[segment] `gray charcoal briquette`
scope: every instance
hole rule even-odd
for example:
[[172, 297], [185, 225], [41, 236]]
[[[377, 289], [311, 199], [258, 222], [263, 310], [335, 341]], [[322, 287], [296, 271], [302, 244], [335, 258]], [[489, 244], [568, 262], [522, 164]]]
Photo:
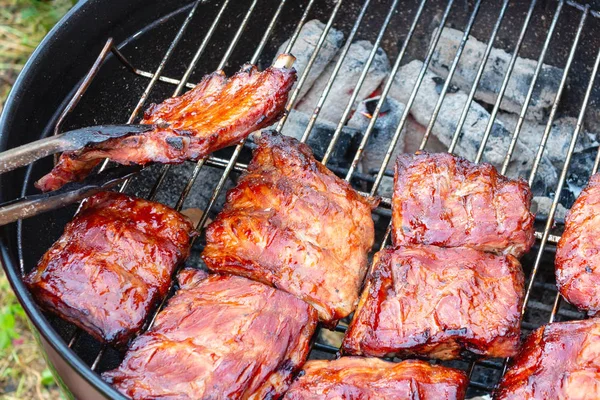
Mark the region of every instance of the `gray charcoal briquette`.
[[[557, 87], [563, 73], [562, 69], [551, 65], [543, 64], [535, 87], [526, 118], [540, 121], [544, 119], [547, 110], [551, 107], [557, 92]], [[475, 95], [476, 100], [489, 104], [494, 104], [501, 86], [512, 55], [501, 49], [493, 48], [487, 62]], [[537, 61], [518, 57], [513, 70], [501, 104], [500, 108], [506, 111], [516, 113], [520, 112], [532, 81]], [[470, 91], [483, 57], [487, 44], [479, 41], [471, 35], [467, 41], [453, 78], [452, 82], [466, 92]], [[444, 28], [432, 59], [430, 69], [443, 78], [447, 78], [449, 70], [454, 58], [463, 35], [462, 31], [450, 28]]]
[[[294, 65], [299, 80], [307, 66], [310, 59], [325, 28], [325, 24], [317, 19], [306, 22], [303, 26], [290, 52], [296, 59]], [[344, 36], [342, 32], [332, 27], [328, 32], [325, 40], [301, 89], [297, 100], [301, 100], [330, 62], [331, 62], [342, 45]], [[277, 55], [284, 52], [289, 42], [288, 38], [279, 48]]]
[[[318, 119], [328, 121], [337, 124], [340, 120], [368, 59], [369, 55], [373, 48], [373, 44], [365, 40], [352, 43], [349, 48], [327, 97], [320, 111]], [[360, 89], [353, 107], [357, 106], [359, 102], [371, 95], [380, 85], [390, 70], [390, 62], [384, 50], [378, 47], [376, 54]], [[340, 56], [339, 53], [317, 79], [312, 87], [297, 105], [297, 109], [307, 114], [312, 115], [317, 104], [326, 87]]]
[[[489, 113], [478, 103], [472, 101], [467, 117], [460, 134], [460, 139], [454, 153], [470, 160], [474, 160], [490, 117]], [[453, 93], [447, 93], [432, 132], [444, 145], [449, 146], [455, 131], [457, 123], [469, 95], [460, 90]], [[427, 70], [421, 85], [411, 109], [411, 114], [419, 124], [426, 126], [429, 122], [439, 95], [438, 91], [439, 77]], [[499, 121], [495, 121], [483, 155], [483, 161], [489, 162], [497, 167], [501, 166], [511, 139], [511, 132]], [[415, 60], [401, 67], [394, 80], [390, 93], [392, 97], [402, 102], [407, 102], [423, 64], [420, 60]], [[534, 151], [519, 140], [507, 173], [509, 177], [526, 177], [531, 169], [535, 155]], [[534, 187], [536, 193], [544, 194], [548, 190], [556, 186], [557, 176], [556, 170], [548, 158], [544, 156], [542, 160]]]

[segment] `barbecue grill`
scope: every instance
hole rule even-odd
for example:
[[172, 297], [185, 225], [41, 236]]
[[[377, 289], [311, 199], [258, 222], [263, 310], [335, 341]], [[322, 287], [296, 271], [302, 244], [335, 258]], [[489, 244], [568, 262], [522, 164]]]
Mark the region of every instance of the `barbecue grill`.
[[[393, 65], [391, 75], [385, 82], [370, 122], [347, 165], [329, 165], [346, 120], [376, 52], [371, 52], [352, 96], [342, 100], [347, 106], [321, 161], [365, 194], [377, 195], [383, 178], [390, 175], [391, 152], [399, 140], [426, 69], [422, 69], [378, 172], [359, 171], [357, 166], [399, 68], [416, 57], [428, 65], [443, 26], [453, 27], [465, 33], [449, 73], [452, 77], [469, 33], [487, 44], [485, 57], [493, 47], [502, 48], [512, 55], [495, 104], [489, 108], [491, 117], [474, 162], [480, 162], [517, 56], [536, 60], [537, 67], [501, 170], [506, 173], [543, 63], [559, 66], [564, 70], [549, 114], [531, 175], [523, 177], [533, 183], [554, 120], [561, 114], [578, 118], [557, 186], [550, 194], [553, 200], [548, 217], [538, 217], [535, 247], [522, 261], [527, 280], [522, 326], [525, 334], [547, 322], [585, 318], [584, 314], [562, 301], [554, 284], [554, 251], [563, 226], [553, 218], [565, 187], [577, 139], [588, 123], [591, 127], [600, 114], [600, 86], [594, 87], [600, 61], [600, 19], [599, 4], [559, 0], [504, 1], [420, 0], [327, 0], [177, 1], [149, 3], [141, 1], [115, 2], [109, 8], [104, 1], [91, 0], [79, 3], [45, 39], [22, 72], [8, 100], [0, 124], [0, 151], [9, 148], [70, 128], [101, 123], [133, 123], [150, 103], [187, 91], [203, 75], [219, 68], [231, 73], [246, 61], [267, 67], [281, 42], [291, 37], [290, 49], [305, 22], [316, 17], [327, 25], [316, 47], [320, 49], [331, 26], [344, 32], [345, 41], [332, 76], [321, 97], [301, 138], [307, 142], [351, 42], [364, 38], [385, 49]], [[99, 343], [85, 333], [51, 315], [40, 312], [21, 280], [61, 232], [78, 207], [74, 206], [3, 227], [1, 245], [3, 265], [13, 287], [25, 309], [62, 386], [80, 399], [123, 398], [118, 392], [100, 379], [99, 373], [119, 365], [122, 353]], [[198, 226], [200, 231], [222, 205], [225, 191], [246, 168], [252, 144], [248, 142], [218, 152], [201, 161], [180, 166], [151, 166], [119, 187], [121, 191], [164, 202], [180, 210], [191, 207], [203, 210]], [[470, 381], [468, 397], [491, 393], [504, 371], [505, 360], [449, 362], [469, 373]], [[35, 192], [32, 182], [52, 167], [50, 159], [0, 177], [2, 201]], [[375, 251], [388, 244], [391, 199], [385, 197], [376, 211], [377, 229]], [[326, 328], [319, 329], [310, 358], [333, 358], [338, 351]], [[451, 80], [446, 79], [420, 147], [426, 146]], [[456, 116], [457, 132], [448, 151], [453, 151], [460, 140], [460, 126], [464, 123], [469, 104]], [[291, 95], [288, 110], [294, 104], [316, 53]], [[190, 264], [198, 264], [203, 238], [195, 242]], [[594, 165], [587, 177], [598, 170], [600, 154], [594, 153]], [[476, 88], [482, 76], [484, 60], [472, 87]], [[346, 325], [343, 321], [333, 331], [343, 334]], [[474, 100], [475, 89], [469, 91], [469, 102]], [[277, 125], [280, 129], [286, 122], [285, 116]]]

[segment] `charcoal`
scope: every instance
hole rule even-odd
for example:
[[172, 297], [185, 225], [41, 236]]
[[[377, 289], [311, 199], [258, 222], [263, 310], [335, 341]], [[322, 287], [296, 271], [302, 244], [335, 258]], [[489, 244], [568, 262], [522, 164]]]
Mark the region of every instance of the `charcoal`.
[[[470, 160], [475, 159], [479, 147], [490, 116], [486, 109], [473, 100], [460, 134], [460, 139], [454, 153]], [[455, 131], [459, 118], [468, 98], [467, 94], [461, 90], [454, 93], [447, 93], [432, 132], [445, 146], [449, 146]], [[427, 70], [421, 85], [411, 109], [411, 114], [419, 124], [424, 125], [428, 124], [439, 96], [436, 87], [436, 75]], [[483, 160], [492, 164], [498, 168], [502, 165], [511, 139], [511, 132], [499, 121], [495, 121], [492, 128], [483, 156]], [[423, 65], [422, 61], [414, 60], [408, 64], [404, 65], [396, 75], [390, 93], [392, 97], [402, 102], [407, 101]], [[527, 177], [531, 170], [536, 151], [518, 139], [515, 151], [507, 172], [508, 177]], [[556, 186], [557, 179], [557, 173], [555, 168], [547, 157], [543, 155], [533, 188], [534, 193], [543, 195]]]
[[[564, 164], [565, 156], [568, 152], [569, 145], [576, 127], [576, 119], [571, 117], [562, 117], [556, 119], [553, 123], [545, 148], [545, 154], [553, 164], [557, 170], [561, 170]], [[546, 125], [529, 120], [524, 120], [519, 137], [524, 144], [532, 149], [537, 149], [540, 145], [541, 141]], [[589, 132], [581, 132], [576, 143], [575, 152], [580, 152], [586, 149], [598, 146], [596, 135]], [[518, 119], [517, 114], [507, 113], [499, 113], [498, 118], [512, 134], [515, 130]]]
[[[547, 110], [551, 107], [557, 92], [557, 87], [563, 73], [563, 69], [550, 65], [544, 64], [539, 74], [526, 117], [541, 122], [547, 114]], [[500, 107], [503, 110], [515, 113], [520, 112], [532, 81], [537, 61], [518, 57], [513, 70]], [[487, 104], [494, 104], [501, 86], [511, 58], [510, 54], [501, 49], [493, 48], [491, 52], [476, 92], [475, 98]], [[487, 44], [479, 41], [471, 35], [467, 41], [451, 83], [468, 92], [471, 88], [482, 60]], [[444, 28], [431, 62], [431, 70], [443, 78], [447, 78], [449, 70], [454, 58], [463, 35], [462, 31], [449, 28]]]
[[[366, 146], [361, 161], [365, 171], [378, 171], [400, 121], [405, 108], [404, 104], [388, 96], [385, 101]], [[403, 129], [402, 134], [392, 154], [390, 165], [394, 162], [400, 153], [417, 151], [425, 132], [425, 128], [409, 115]], [[379, 103], [380, 96], [376, 96], [360, 103], [352, 117], [348, 122], [348, 126], [356, 129], [361, 132], [365, 132], [370, 122], [370, 116], [373, 111], [371, 105]], [[448, 148], [431, 135], [426, 146], [427, 151], [438, 152], [444, 151]]]
[[[381, 167], [384, 158], [405, 109], [404, 104], [388, 96], [382, 106], [380, 113], [365, 147], [361, 161], [362, 171], [367, 174], [376, 175]], [[392, 154], [387, 169], [392, 171], [395, 160], [400, 153], [417, 151], [425, 132], [425, 127], [417, 123], [413, 117], [409, 116], [403, 129], [402, 134]], [[356, 129], [361, 132], [360, 139], [371, 121], [370, 117], [381, 97], [376, 96], [359, 103], [356, 111], [348, 122], [348, 126]], [[391, 197], [393, 189], [393, 178], [384, 175], [377, 193], [385, 197]], [[431, 135], [427, 143], [426, 150], [433, 152], [441, 152], [447, 149], [437, 138]]]
[[[358, 41], [351, 44], [333, 84], [319, 114], [318, 120], [324, 120], [337, 124], [340, 120], [362, 72], [374, 45], [368, 41]], [[390, 70], [390, 63], [386, 53], [379, 47], [361, 87], [353, 108], [357, 106], [359, 102], [371, 95], [380, 85]], [[312, 114], [332, 74], [341, 54], [338, 54], [317, 79], [313, 86], [298, 104], [297, 109], [308, 114]]]
[[[334, 135], [337, 125], [326, 121], [321, 121], [317, 120], [310, 133], [307, 143], [312, 149], [317, 159], [322, 159]], [[354, 138], [361, 133], [355, 129], [348, 127], [344, 127], [334, 149], [329, 161], [333, 166], [345, 167], [349, 166], [349, 151]], [[281, 133], [285, 135], [293, 137], [299, 140], [301, 139], [309, 122], [310, 116], [297, 110], [291, 110], [285, 123]], [[270, 129], [276, 129], [274, 124]]]
[[[301, 29], [298, 37], [291, 49], [291, 54], [296, 57], [294, 67], [298, 74], [298, 80], [301, 77], [310, 59], [325, 28], [325, 24], [315, 19], [305, 23]], [[301, 100], [313, 85], [319, 76], [333, 59], [342, 45], [344, 36], [342, 32], [332, 27], [328, 32], [325, 40], [317, 56], [299, 93], [297, 100]], [[279, 48], [277, 55], [284, 52], [289, 42], [288, 38]]]
[[[223, 169], [205, 165], [195, 181], [189, 194], [184, 202], [183, 209], [198, 209], [203, 211], [207, 205], [223, 173]], [[181, 194], [188, 182], [196, 165], [196, 162], [187, 162], [177, 165], [171, 165], [170, 170], [158, 191], [155, 200], [171, 207], [175, 206]], [[143, 170], [142, 173], [135, 177], [129, 187], [127, 192], [133, 195], [143, 197], [147, 196], [154, 185], [164, 165], [156, 164]], [[217, 211], [221, 209], [224, 203], [226, 191], [232, 188], [234, 184], [231, 179], [227, 179], [221, 192], [209, 214], [210, 218], [215, 218]], [[235, 175], [238, 173], [233, 173], [230, 175]]]
[[[547, 217], [549, 213], [553, 200], [552, 198], [545, 196], [535, 196], [532, 200], [531, 211], [538, 216]], [[560, 221], [564, 221], [564, 219], [568, 210], [563, 205], [559, 203], [555, 212], [554, 219]]]
[[561, 195], [560, 201], [565, 207], [570, 208], [583, 189], [587, 184], [591, 174], [597, 154], [599, 148], [589, 148], [579, 152], [575, 152], [572, 156], [567, 175], [563, 191]]

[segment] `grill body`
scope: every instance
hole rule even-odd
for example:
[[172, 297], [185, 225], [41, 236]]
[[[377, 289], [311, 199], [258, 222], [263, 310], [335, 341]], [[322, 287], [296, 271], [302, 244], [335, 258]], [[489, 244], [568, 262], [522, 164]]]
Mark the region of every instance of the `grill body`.
[[[535, 60], [545, 53], [545, 62], [565, 69], [564, 79], [556, 82], [562, 97], [545, 121], [549, 127], [558, 115], [576, 116], [580, 123], [571, 136], [581, 135], [583, 124], [600, 115], [600, 85], [593, 86], [600, 58], [598, 5], [549, 0], [501, 2], [493, 1], [431, 0], [427, 1], [357, 0], [335, 2], [331, 0], [247, 0], [143, 2], [139, 1], [117, 2], [106, 8], [106, 2], [89, 0], [77, 5], [41, 44], [18, 79], [0, 120], [0, 151], [19, 145], [60, 130], [101, 123], [133, 122], [149, 104], [184, 91], [205, 74], [221, 67], [230, 74], [248, 60], [263, 68], [269, 65], [281, 43], [298, 31], [298, 24], [316, 18], [340, 30], [352, 41], [364, 39], [381, 44], [393, 64], [402, 65], [414, 59], [428, 60], [432, 30], [441, 25], [466, 31], [485, 43], [493, 35], [495, 47]], [[78, 208], [74, 206], [3, 227], [1, 245], [3, 266], [40, 339], [43, 348], [66, 389], [79, 398], [122, 398], [117, 392], [99, 378], [98, 373], [116, 366], [122, 357], [116, 350], [103, 346], [58, 318], [41, 313], [21, 281], [21, 275], [29, 271], [60, 234]], [[155, 199], [178, 208], [201, 208], [209, 219], [220, 210], [226, 189], [233, 184], [251, 157], [249, 147], [242, 145], [216, 153], [205, 161], [170, 167], [150, 166], [123, 188], [124, 192]], [[528, 283], [526, 307], [522, 325], [526, 333], [549, 321], [579, 319], [585, 316], [561, 300], [554, 285], [553, 264], [555, 245], [563, 226], [554, 222], [552, 207], [549, 218], [538, 218], [536, 246], [522, 261]], [[3, 202], [34, 191], [33, 182], [52, 167], [49, 159], [0, 177], [0, 196]], [[458, 361], [449, 364], [468, 371], [471, 379], [469, 395], [490, 393], [501, 376], [504, 366], [503, 359], [476, 362]], [[359, 174], [351, 163], [333, 170], [351, 181], [361, 191], [377, 194], [380, 181], [390, 172], [387, 158], [378, 172]], [[389, 199], [385, 199], [376, 213], [377, 225], [376, 250], [388, 243]], [[329, 335], [318, 333], [311, 358], [333, 358], [338, 349], [324, 339]], [[566, 164], [555, 191], [549, 194], [557, 205], [568, 176], [573, 147], [565, 154]], [[198, 263], [202, 240], [195, 245], [189, 264]], [[541, 143], [536, 156], [541, 157], [545, 143]], [[334, 330], [343, 333], [343, 323]], [[597, 170], [598, 161], [588, 175]], [[304, 140], [312, 134], [307, 129]], [[335, 148], [335, 135], [330, 147]]]

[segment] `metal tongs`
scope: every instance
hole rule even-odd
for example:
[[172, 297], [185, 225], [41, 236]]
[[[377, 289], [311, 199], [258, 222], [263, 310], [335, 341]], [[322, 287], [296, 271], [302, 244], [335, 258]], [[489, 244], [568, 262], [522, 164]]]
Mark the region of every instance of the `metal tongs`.
[[0, 174], [31, 164], [31, 163], [47, 156], [67, 151], [72, 151], [81, 149], [88, 145], [103, 142], [111, 139], [133, 134], [146, 132], [156, 128], [156, 125], [142, 124], [132, 125], [103, 125], [87, 127], [74, 130], [35, 141], [6, 151], [0, 154]]
[[[81, 149], [88, 145], [103, 142], [111, 139], [149, 131], [155, 129], [157, 125], [144, 124], [130, 125], [103, 125], [81, 128], [32, 142], [0, 153], [0, 174], [22, 167], [47, 156], [66, 151], [72, 151]], [[62, 188], [51, 192], [23, 197], [0, 205], [0, 226], [25, 218], [31, 217], [41, 213], [66, 206], [90, 196], [95, 193], [110, 187], [129, 178], [141, 170], [140, 165], [130, 167], [115, 167], [91, 176], [80, 182], [69, 183]]]

